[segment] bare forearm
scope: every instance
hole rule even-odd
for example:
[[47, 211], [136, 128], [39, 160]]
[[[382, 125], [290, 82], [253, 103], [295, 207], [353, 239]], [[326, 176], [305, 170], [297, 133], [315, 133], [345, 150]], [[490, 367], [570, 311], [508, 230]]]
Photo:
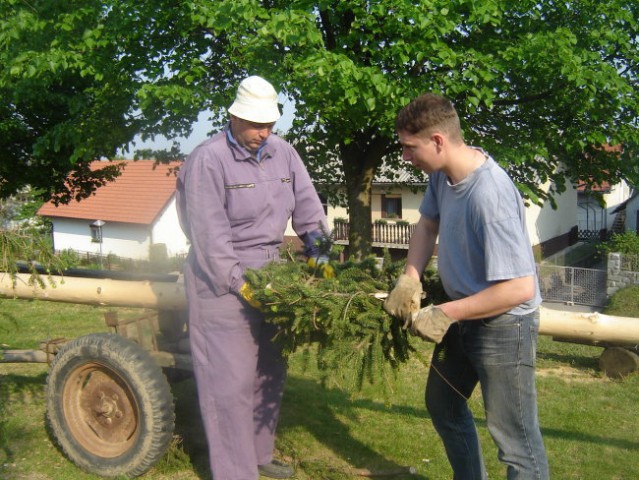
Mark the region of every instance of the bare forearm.
[[499, 282], [471, 296], [461, 299], [444, 303], [439, 306], [448, 316], [456, 320], [468, 320], [486, 318], [504, 313], [521, 304], [531, 299], [535, 293], [535, 280], [533, 276], [527, 276]]
[[438, 224], [424, 217], [422, 217], [418, 223], [412, 236], [409, 244], [409, 248], [407, 256], [407, 261], [405, 269], [405, 273], [413, 278], [420, 279], [423, 272], [426, 266], [432, 257], [436, 242], [438, 231]]

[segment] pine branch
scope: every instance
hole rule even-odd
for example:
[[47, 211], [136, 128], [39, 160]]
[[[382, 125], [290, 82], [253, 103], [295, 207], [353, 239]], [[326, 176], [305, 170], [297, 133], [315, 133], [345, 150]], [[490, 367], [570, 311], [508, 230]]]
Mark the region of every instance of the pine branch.
[[383, 301], [374, 297], [375, 293], [390, 291], [403, 265], [385, 259], [383, 268], [379, 269], [373, 257], [360, 262], [350, 262], [334, 265], [336, 273], [335, 278], [329, 279], [318, 278], [310, 267], [301, 262], [272, 263], [261, 269], [246, 271], [246, 277], [253, 290], [255, 299], [260, 302], [267, 321], [278, 325], [280, 330], [274, 341], [279, 342], [286, 357], [297, 350], [305, 351], [305, 358], [315, 349], [317, 364], [324, 382], [334, 383], [349, 389], [361, 389], [365, 382], [372, 384], [380, 381], [384, 390], [388, 394], [398, 368], [407, 361], [413, 349], [406, 332], [397, 320], [388, 315], [383, 309]]

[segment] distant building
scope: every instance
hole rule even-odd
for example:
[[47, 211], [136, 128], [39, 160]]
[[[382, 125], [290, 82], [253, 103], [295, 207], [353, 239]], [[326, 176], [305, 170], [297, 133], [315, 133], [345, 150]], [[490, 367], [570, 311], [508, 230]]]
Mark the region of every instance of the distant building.
[[[110, 254], [133, 259], [148, 259], [152, 246], [162, 244], [169, 256], [186, 253], [188, 249], [187, 241], [179, 226], [175, 204], [175, 190], [176, 178], [172, 170], [182, 163], [157, 164], [151, 159], [137, 161], [94, 162], [91, 168], [98, 168], [114, 163], [124, 163], [122, 174], [113, 181], [97, 189], [93, 195], [85, 199], [56, 207], [53, 203], [48, 203], [39, 208], [38, 215], [49, 218], [53, 225], [53, 236], [54, 248], [59, 251], [69, 249], [84, 252]], [[94, 223], [99, 220], [103, 223], [99, 232]]]

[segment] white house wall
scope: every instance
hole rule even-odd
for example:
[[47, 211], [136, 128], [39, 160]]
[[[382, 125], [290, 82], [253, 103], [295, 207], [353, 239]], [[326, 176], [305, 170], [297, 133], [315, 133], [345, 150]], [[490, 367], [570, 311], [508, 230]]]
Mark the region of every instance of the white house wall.
[[152, 243], [162, 243], [166, 245], [168, 256], [171, 257], [177, 255], [188, 253], [189, 245], [186, 238], [180, 227], [177, 213], [175, 195], [160, 216], [158, 220], [154, 225], [152, 231]]
[[612, 186], [609, 193], [604, 195], [604, 199], [606, 208], [606, 224], [605, 228], [609, 229], [612, 228], [616, 215], [614, 211], [618, 206], [629, 199], [632, 193], [632, 190], [626, 182], [622, 180], [621, 182]]
[[[577, 223], [577, 190], [570, 185], [567, 185], [566, 191], [560, 195], [555, 197], [557, 208], [553, 209], [549, 201], [544, 202], [543, 207], [540, 207], [535, 204], [528, 205], [526, 209], [526, 218], [528, 233], [532, 244], [536, 245], [560, 236], [567, 234]], [[548, 186], [544, 187], [547, 191]]]
[[632, 194], [632, 188], [623, 180], [619, 183], [611, 186], [609, 193], [603, 194], [603, 198], [604, 206], [602, 206], [594, 195], [582, 194], [578, 214], [578, 223], [580, 230], [592, 230], [611, 229], [614, 223], [616, 215], [614, 211], [617, 207], [628, 199]]
[[101, 250], [104, 255], [111, 254], [127, 258], [140, 259], [148, 259], [149, 253], [150, 237], [147, 226], [112, 222], [107, 222], [102, 228], [103, 241], [101, 245], [91, 240], [90, 221], [73, 219], [53, 218], [53, 233], [54, 249], [59, 250], [71, 249], [78, 251], [99, 254]]
[[402, 201], [402, 216], [401, 220], [411, 223], [417, 223], [420, 215], [418, 210], [425, 191], [426, 186], [418, 187], [417, 191], [413, 192], [407, 187], [403, 188], [374, 186], [372, 194], [372, 222], [382, 218], [382, 207], [381, 200], [383, 195], [401, 195]]

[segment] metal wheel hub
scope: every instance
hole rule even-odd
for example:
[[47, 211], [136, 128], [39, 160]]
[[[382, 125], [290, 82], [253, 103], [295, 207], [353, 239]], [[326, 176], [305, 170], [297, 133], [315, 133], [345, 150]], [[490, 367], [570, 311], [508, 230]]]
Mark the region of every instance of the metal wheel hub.
[[116, 457], [126, 452], [139, 434], [139, 409], [131, 390], [125, 380], [116, 372], [102, 364], [94, 362], [89, 362], [74, 370], [66, 382], [62, 397], [63, 409], [73, 435], [86, 450], [95, 455], [108, 458]]

